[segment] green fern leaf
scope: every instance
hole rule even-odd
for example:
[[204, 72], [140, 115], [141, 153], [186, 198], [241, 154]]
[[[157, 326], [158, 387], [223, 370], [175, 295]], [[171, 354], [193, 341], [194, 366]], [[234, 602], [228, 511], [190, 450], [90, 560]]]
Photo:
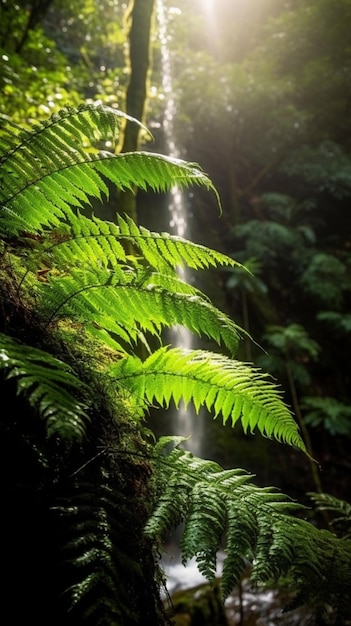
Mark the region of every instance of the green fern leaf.
[[135, 545], [135, 518], [132, 506], [125, 493], [121, 492], [114, 486], [102, 484], [98, 485], [80, 481], [65, 500], [61, 500], [55, 511], [59, 519], [59, 528], [65, 530], [62, 551], [65, 562], [73, 566], [72, 584], [70, 584], [70, 569], [66, 575], [64, 595], [69, 599], [69, 607], [77, 622], [93, 620], [93, 624], [107, 623], [118, 626], [130, 612], [130, 580], [137, 580], [141, 584], [141, 572], [137, 554], [129, 553], [130, 547]]
[[[138, 125], [143, 126], [140, 122], [121, 111], [96, 103], [82, 104], [77, 107], [65, 106], [60, 111], [55, 113], [48, 119], [34, 125], [29, 130], [20, 128], [12, 123], [6, 116], [2, 116], [2, 136], [8, 139], [1, 146], [1, 157], [2, 163], [10, 172], [14, 162], [18, 161], [25, 168], [32, 168], [32, 178], [36, 169], [32, 160], [32, 152], [36, 150], [38, 144], [42, 147], [42, 142], [46, 142], [48, 146], [43, 157], [47, 163], [58, 158], [55, 143], [56, 135], [65, 147], [64, 151], [72, 154], [78, 151], [83, 161], [87, 147], [96, 145], [99, 140], [117, 140], [119, 131], [124, 120], [130, 120]], [[44, 165], [40, 162], [41, 168], [44, 169]]]
[[221, 584], [223, 596], [228, 597], [233, 588], [237, 585], [240, 578], [248, 563], [252, 562], [254, 557], [254, 552], [253, 548], [257, 545], [258, 537], [258, 528], [255, 508], [246, 507], [242, 507], [233, 502], [227, 507], [226, 536], [226, 557], [223, 563]]
[[59, 263], [80, 264], [87, 263], [89, 267], [95, 262], [100, 266], [113, 268], [117, 263], [126, 261], [125, 249], [122, 244], [128, 240], [140, 253], [148, 265], [162, 272], [186, 265], [193, 269], [199, 269], [222, 266], [240, 266], [235, 261], [225, 255], [177, 236], [173, 236], [167, 233], [160, 233], [152, 232], [143, 227], [139, 227], [127, 216], [123, 219], [117, 215], [117, 224], [101, 220], [95, 217], [89, 218], [79, 213], [70, 217], [69, 222], [61, 231], [61, 237], [57, 238], [57, 233], [53, 231], [53, 241], [44, 242], [48, 253], [50, 253], [53, 262]]
[[[239, 328], [231, 319], [215, 307], [198, 291], [175, 278], [155, 276], [156, 284], [151, 283], [147, 272], [134, 273], [116, 265], [114, 273], [103, 269], [93, 271], [72, 269], [69, 275], [53, 278], [49, 284], [42, 285], [42, 302], [50, 322], [60, 317], [70, 317], [82, 323], [93, 323], [118, 336], [129, 343], [137, 341], [139, 330], [158, 335], [163, 327], [169, 327], [179, 323], [198, 335], [205, 335], [219, 343], [223, 343], [232, 353], [236, 350], [239, 338]], [[178, 292], [166, 289], [170, 284], [173, 288], [178, 285]]]
[[[181, 443], [178, 438], [174, 438], [174, 447], [169, 437], [160, 439], [155, 447], [153, 460], [155, 490], [159, 494], [157, 504], [145, 527], [145, 534], [153, 540], [162, 538], [174, 528], [182, 517], [184, 529], [181, 544], [183, 563], [195, 557], [199, 568], [209, 580], [213, 580], [215, 574], [216, 552], [220, 546], [225, 552], [221, 581], [221, 586], [224, 599], [230, 593], [249, 563], [251, 567], [250, 579], [256, 584], [278, 582], [282, 577], [289, 577], [291, 588], [304, 595], [304, 601], [311, 600], [314, 604], [335, 603], [335, 598], [349, 596], [351, 585], [350, 565], [351, 561], [351, 541], [340, 540], [327, 531], [320, 531], [306, 521], [292, 515], [296, 510], [305, 508], [270, 488], [259, 488], [251, 483], [252, 477], [241, 470], [224, 470], [216, 463], [195, 457], [189, 452], [178, 447]], [[178, 492], [178, 479], [182, 487]]]
[[226, 508], [223, 494], [217, 485], [206, 484], [200, 483], [193, 486], [191, 494], [191, 504], [187, 512], [187, 520], [181, 542], [182, 559], [184, 564], [196, 554], [199, 571], [210, 581], [214, 581], [216, 574], [216, 569], [217, 553], [221, 547], [223, 531], [226, 525]]
[[137, 227], [133, 221], [127, 216], [123, 218], [117, 215], [117, 219], [121, 234], [135, 246], [139, 249], [142, 255], [150, 266], [154, 267], [161, 270], [165, 266], [173, 268], [186, 264], [190, 269], [199, 269], [222, 266], [237, 266], [241, 265], [229, 257], [216, 251], [206, 247], [186, 240], [181, 237], [172, 235], [165, 232], [160, 233], [152, 232], [144, 227]]
[[332, 523], [333, 527], [337, 528], [339, 532], [339, 536], [350, 539], [351, 537], [351, 505], [350, 503], [335, 497], [330, 494], [324, 493], [309, 492], [308, 494], [316, 506], [318, 511], [330, 511], [334, 516]]
[[157, 402], [167, 407], [172, 399], [178, 407], [181, 398], [187, 405], [191, 399], [197, 411], [203, 406], [214, 413], [215, 418], [221, 413], [224, 424], [230, 419], [233, 427], [240, 418], [245, 430], [253, 432], [256, 427], [263, 435], [295, 446], [306, 453], [305, 445], [300, 436], [298, 427], [290, 411], [281, 399], [281, 395], [277, 387], [265, 374], [254, 368], [224, 356], [205, 351], [188, 351], [176, 348], [170, 349], [163, 347], [151, 355], [144, 363], [133, 357], [121, 360], [110, 372], [135, 395], [146, 398], [149, 403]]
[[5, 373], [6, 380], [15, 379], [18, 394], [23, 394], [28, 401], [29, 405], [34, 407], [45, 423], [49, 438], [54, 435], [67, 439], [80, 439], [84, 437], [89, 419], [86, 411], [87, 407], [83, 401], [77, 399], [84, 388], [82, 381], [76, 378], [65, 364], [43, 351], [21, 344], [14, 339], [4, 334], [0, 334], [0, 367]]
[[72, 207], [85, 208], [92, 198], [101, 198], [101, 194], [108, 195], [108, 180], [122, 190], [136, 188], [166, 191], [175, 186], [201, 185], [213, 190], [220, 207], [219, 194], [210, 180], [197, 165], [158, 154], [143, 152], [117, 154], [99, 150], [94, 147], [101, 139], [115, 139], [120, 119], [132, 119], [122, 113], [101, 105], [86, 105], [77, 109], [67, 107], [47, 121], [35, 126], [29, 131], [14, 136], [12, 149], [1, 157], [2, 187], [0, 193], [0, 222], [4, 233], [17, 234], [24, 229], [31, 232], [58, 225], [65, 217], [70, 218], [72, 214]]

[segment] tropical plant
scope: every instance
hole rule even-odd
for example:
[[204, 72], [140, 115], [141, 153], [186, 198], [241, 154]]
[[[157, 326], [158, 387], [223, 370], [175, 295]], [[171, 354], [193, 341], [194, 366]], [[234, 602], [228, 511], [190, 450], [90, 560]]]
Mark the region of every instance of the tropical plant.
[[310, 492], [309, 495], [313, 501], [318, 511], [326, 511], [331, 512], [333, 516], [332, 525], [336, 529], [338, 536], [345, 538], [351, 538], [351, 505], [347, 502], [327, 493], [322, 493]]
[[321, 426], [332, 435], [351, 435], [351, 407], [331, 397], [304, 397], [301, 404], [304, 411], [304, 420], [306, 424], [316, 428]]
[[[212, 303], [204, 293], [183, 281], [176, 269], [184, 264], [194, 269], [237, 266], [236, 261], [216, 251], [169, 234], [152, 232], [117, 212], [115, 222], [102, 221], [92, 213], [91, 202], [108, 196], [111, 184], [121, 190], [137, 188], [161, 191], [192, 185], [202, 186], [213, 192], [220, 206], [217, 190], [199, 165], [148, 152], [116, 153], [121, 123], [129, 116], [104, 106], [86, 104], [77, 108], [67, 107], [27, 131], [4, 119], [0, 140], [1, 158], [1, 297], [2, 307], [0, 343], [1, 389], [11, 408], [1, 418], [3, 471], [12, 467], [6, 492], [12, 517], [6, 529], [10, 538], [6, 564], [9, 569], [14, 559], [39, 562], [39, 585], [23, 567], [21, 585], [27, 590], [23, 610], [35, 613], [37, 623], [116, 624], [164, 623], [166, 619], [159, 593], [163, 581], [156, 555], [165, 532], [185, 520], [182, 546], [184, 561], [195, 556], [200, 569], [210, 580], [214, 579], [216, 552], [225, 537], [226, 558], [222, 578], [223, 598], [234, 587], [248, 558], [252, 564], [252, 580], [263, 584], [289, 575], [299, 602], [312, 602], [320, 613], [330, 609], [336, 624], [342, 620], [349, 605], [351, 543], [319, 529], [296, 516], [300, 506], [273, 489], [256, 487], [242, 469], [224, 470], [217, 464], [200, 459], [181, 449], [182, 438], [162, 438], [155, 445], [147, 428], [148, 407], [192, 402], [198, 413], [202, 405], [234, 426], [239, 420], [245, 431], [258, 432], [307, 452], [293, 416], [273, 379], [253, 366], [234, 359], [244, 330]], [[162, 344], [163, 329], [180, 323], [198, 336], [210, 338], [222, 351], [218, 353], [199, 349], [190, 351]], [[50, 594], [48, 613], [38, 616], [38, 590]], [[20, 524], [30, 504], [33, 523]], [[51, 538], [43, 544], [41, 526]], [[22, 608], [11, 603], [13, 615]], [[20, 535], [19, 551], [14, 550]]]

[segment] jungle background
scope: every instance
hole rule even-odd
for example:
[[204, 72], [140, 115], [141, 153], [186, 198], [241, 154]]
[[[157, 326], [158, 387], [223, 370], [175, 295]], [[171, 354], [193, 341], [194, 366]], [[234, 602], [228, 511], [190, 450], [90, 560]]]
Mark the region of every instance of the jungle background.
[[[243, 341], [239, 358], [252, 361], [275, 377], [296, 416], [309, 450], [320, 465], [320, 470], [286, 446], [232, 430], [202, 415], [201, 454], [228, 467], [239, 466], [257, 474], [257, 484], [275, 485], [303, 502], [306, 492], [320, 490], [349, 500], [351, 421], [350, 389], [351, 285], [351, 123], [350, 118], [351, 84], [351, 0], [190, 0], [162, 0], [166, 40], [161, 41], [157, 2], [138, 0], [130, 4], [113, 0], [40, 0], [12, 2], [2, 1], [0, 7], [1, 86], [0, 111], [22, 127], [46, 118], [66, 104], [99, 101], [141, 119], [153, 133], [130, 138], [126, 132], [124, 150], [138, 145], [151, 151], [168, 153], [164, 116], [170, 96], [173, 102], [172, 136], [180, 157], [199, 164], [218, 188], [224, 212], [220, 215], [212, 194], [198, 190], [183, 197], [187, 211], [188, 238], [226, 253], [247, 266], [253, 274], [229, 270], [207, 272], [199, 285], [218, 307], [230, 314], [255, 340]], [[133, 208], [141, 225], [158, 230], [170, 229], [169, 197], [139, 192]], [[166, 94], [163, 79], [162, 44], [168, 48], [173, 90]], [[170, 418], [150, 417], [155, 434], [173, 432]], [[134, 40], [130, 40], [130, 26], [137, 15], [140, 30]], [[113, 215], [115, 208], [113, 196], [101, 217]], [[135, 93], [131, 93], [131, 77], [140, 70]]]

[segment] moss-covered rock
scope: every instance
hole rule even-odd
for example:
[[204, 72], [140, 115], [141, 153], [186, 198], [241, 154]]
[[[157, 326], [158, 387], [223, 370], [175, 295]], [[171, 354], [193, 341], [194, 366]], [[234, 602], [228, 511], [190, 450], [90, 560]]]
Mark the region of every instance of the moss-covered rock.
[[171, 599], [172, 604], [171, 611], [171, 623], [175, 626], [227, 626], [228, 622], [226, 617], [224, 605], [222, 600], [218, 580], [214, 585], [206, 584], [201, 584], [194, 588], [179, 591], [175, 592]]

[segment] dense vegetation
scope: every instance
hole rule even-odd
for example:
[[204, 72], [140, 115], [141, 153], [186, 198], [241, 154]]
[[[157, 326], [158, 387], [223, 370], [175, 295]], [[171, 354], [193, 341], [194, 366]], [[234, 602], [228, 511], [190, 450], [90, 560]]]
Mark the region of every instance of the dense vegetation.
[[[161, 54], [155, 21], [146, 123], [155, 135], [152, 143], [147, 130], [119, 112], [128, 108], [127, 35], [132, 15], [121, 2], [64, 1], [1, 5], [2, 221], [2, 391], [11, 408], [1, 420], [3, 472], [10, 476], [5, 489], [8, 588], [7, 601], [16, 618], [33, 613], [38, 623], [52, 623], [55, 611], [57, 622], [138, 624], [142, 616], [162, 624], [166, 619], [159, 594], [162, 578], [152, 552], [167, 531], [183, 518], [186, 522], [182, 548], [185, 559], [196, 556], [201, 571], [213, 579], [216, 553], [225, 532], [228, 556], [223, 573], [223, 594], [229, 594], [248, 558], [253, 564], [252, 580], [264, 582], [286, 579], [298, 593], [296, 602], [312, 602], [322, 622], [340, 624], [348, 617], [350, 547], [348, 491], [350, 423], [348, 349], [350, 338], [350, 220], [346, 211], [351, 191], [351, 170], [348, 117], [350, 53], [346, 24], [350, 23], [351, 2], [311, 2], [265, 2], [255, 14], [254, 2], [222, 3], [219, 11], [179, 1], [167, 15], [177, 115], [172, 124], [181, 155], [204, 168], [156, 155], [164, 150]], [[181, 440], [162, 439], [154, 447], [145, 415], [155, 403], [166, 407], [182, 398], [221, 417], [227, 432], [229, 424], [292, 444], [288, 465], [299, 464], [304, 473], [297, 493], [312, 492], [318, 507], [337, 513], [345, 524], [318, 531], [331, 517], [313, 518], [313, 525], [299, 519], [306, 514], [274, 490], [255, 487], [243, 470], [223, 470], [217, 463], [202, 461], [179, 448]], [[141, 227], [124, 215], [126, 191], [139, 187], [138, 220], [146, 226], [154, 221], [155, 192], [165, 192], [173, 185], [201, 185], [186, 198], [191, 208], [191, 233], [199, 245]], [[190, 354], [160, 346], [164, 326], [180, 323], [199, 336], [205, 347]], [[139, 130], [133, 143], [144, 144], [153, 151], [124, 153], [121, 122]], [[249, 361], [275, 375], [303, 435], [276, 389]], [[195, 285], [182, 282], [175, 270], [180, 262], [197, 271]], [[31, 580], [31, 564], [37, 559], [39, 575]], [[222, 215], [218, 218], [216, 191], [221, 197]], [[41, 605], [37, 589], [51, 601]], [[25, 602], [15, 603], [19, 586]], [[89, 106], [98, 100], [113, 108]], [[327, 577], [333, 567], [333, 584]]]
[[[350, 122], [348, 113], [351, 85], [350, 75], [351, 55], [348, 32], [351, 16], [351, 2], [304, 2], [263, 2], [259, 13], [255, 2], [219, 3], [205, 14], [203, 28], [197, 28], [196, 3], [188, 31], [180, 17], [171, 21], [170, 29], [174, 34], [176, 91], [179, 116], [175, 121], [181, 154], [200, 163], [219, 189], [223, 206], [223, 219], [214, 222], [210, 208], [210, 200], [204, 195], [192, 197], [190, 232], [197, 241], [210, 244], [248, 265], [254, 276], [229, 272], [221, 276], [220, 302], [256, 339], [258, 346], [243, 344], [241, 358], [255, 361], [278, 378], [313, 450], [324, 469], [320, 477], [322, 488], [348, 498], [350, 464], [349, 449], [351, 432], [350, 409], [350, 369], [348, 363], [350, 344], [350, 245], [351, 221], [348, 207], [351, 193]], [[184, 16], [189, 13], [182, 2]], [[310, 487], [302, 481], [302, 490]], [[206, 36], [211, 41], [204, 46]]]

